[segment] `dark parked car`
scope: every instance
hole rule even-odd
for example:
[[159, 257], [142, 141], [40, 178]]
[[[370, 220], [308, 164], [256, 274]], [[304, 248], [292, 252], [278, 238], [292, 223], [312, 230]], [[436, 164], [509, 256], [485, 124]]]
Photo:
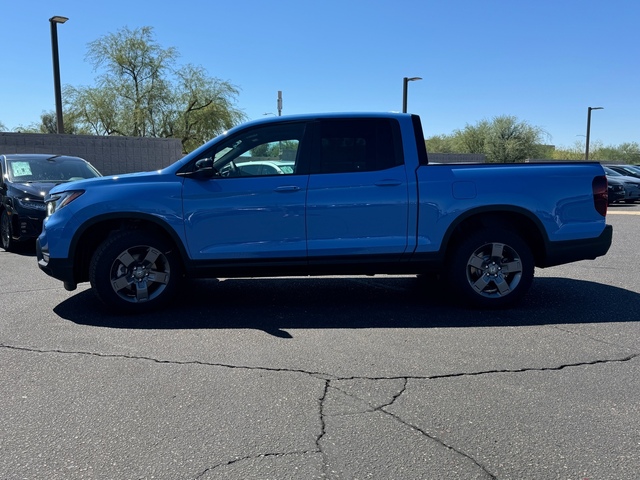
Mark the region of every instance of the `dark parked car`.
[[608, 180], [613, 179], [623, 182], [625, 191], [624, 203], [633, 203], [640, 200], [640, 178], [622, 175], [608, 166], [603, 166]]
[[0, 154], [0, 238], [2, 248], [8, 251], [14, 250], [18, 242], [36, 239], [42, 229], [42, 222], [46, 215], [45, 196], [55, 185], [76, 180], [102, 176], [90, 163], [80, 157], [44, 154]]
[[606, 165], [607, 167], [612, 169], [624, 176], [630, 176], [640, 178], [640, 167], [632, 165]]
[[621, 180], [617, 180], [612, 176], [607, 177], [608, 185], [608, 203], [611, 204], [619, 202], [624, 200], [625, 196], [625, 191], [624, 184]]

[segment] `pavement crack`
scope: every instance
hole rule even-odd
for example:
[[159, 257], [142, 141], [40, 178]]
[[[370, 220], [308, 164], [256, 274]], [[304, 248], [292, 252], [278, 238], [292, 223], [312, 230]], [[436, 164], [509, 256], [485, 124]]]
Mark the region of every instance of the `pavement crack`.
[[495, 374], [557, 371], [565, 369], [578, 367], [612, 363], [622, 363], [630, 361], [640, 357], [640, 353], [635, 353], [619, 358], [601, 359], [589, 361], [570, 363], [546, 367], [526, 367], [514, 369], [498, 369], [475, 371], [448, 373], [422, 376], [418, 375], [394, 376], [362, 376], [334, 377], [335, 380], [394, 380], [398, 379], [415, 380], [428, 380], [452, 378], [471, 376], [478, 376]]
[[448, 444], [438, 437], [415, 425], [406, 421], [396, 414], [388, 411], [384, 408], [379, 409], [379, 410], [407, 427], [419, 433], [425, 437], [437, 443], [446, 449], [451, 451], [460, 456], [470, 461], [480, 469], [491, 479], [497, 479], [497, 477], [493, 474], [483, 465], [477, 460], [470, 455]]
[[[362, 405], [368, 407], [357, 409], [355, 408], [350, 411], [328, 414], [326, 412], [322, 415], [335, 417], [361, 415], [365, 414], [374, 413], [388, 417], [422, 436], [425, 440], [434, 442], [442, 447], [467, 460], [480, 469], [487, 478], [494, 479], [496, 478], [485, 466], [468, 454], [446, 443], [442, 439], [415, 425], [405, 420], [398, 414], [388, 410], [407, 390], [409, 382], [409, 378], [403, 378], [401, 384], [395, 386], [396, 391], [390, 394], [391, 398], [381, 403], [366, 399], [362, 395], [349, 391], [349, 389], [334, 385], [334, 382], [340, 382], [340, 380], [335, 380], [327, 381], [327, 387], [326, 392], [333, 390], [354, 399]], [[394, 386], [390, 385], [387, 388], [394, 388]], [[346, 411], [351, 409], [347, 407]]]
[[324, 381], [324, 388], [318, 402], [320, 429], [315, 440], [315, 449], [298, 451], [262, 453], [238, 458], [221, 463], [205, 469], [196, 475], [193, 479], [201, 478], [211, 471], [240, 462], [263, 458], [297, 455], [321, 454], [323, 459], [323, 472], [328, 471], [328, 459], [321, 447], [321, 441], [326, 432], [324, 409], [324, 403], [328, 394], [330, 380], [323, 373], [297, 369], [292, 369], [246, 366], [197, 361], [186, 361], [164, 360], [149, 357], [120, 354], [108, 354], [84, 351], [69, 351], [57, 349], [46, 349], [0, 344], [0, 348], [25, 352], [44, 354], [78, 355], [112, 359], [143, 360], [159, 364], [184, 366], [189, 365], [210, 366], [242, 370], [251, 370], [305, 374]]
[[[466, 376], [477, 376], [490, 374], [507, 373], [545, 372], [546, 371], [559, 371], [563, 369], [612, 363], [622, 363], [627, 362], [639, 357], [640, 354], [636, 353], [621, 358], [603, 359], [581, 362], [570, 363], [549, 367], [528, 367], [517, 369], [500, 369], [475, 372], [445, 374], [430, 376], [429, 379], [435, 379], [452, 378]], [[413, 377], [418, 379], [421, 377]]]
[[250, 370], [274, 372], [298, 373], [313, 376], [324, 380], [329, 376], [322, 373], [308, 370], [298, 369], [269, 367], [259, 366], [239, 365], [211, 362], [207, 362], [196, 360], [188, 360], [184, 361], [178, 360], [166, 360], [145, 356], [140, 356], [124, 354], [113, 354], [84, 351], [76, 351], [56, 349], [44, 349], [3, 344], [0, 344], [0, 348], [36, 353], [46, 354], [77, 355], [104, 358], [147, 361], [159, 364], [185, 366], [194, 365], [216, 367], [243, 370]]
[[325, 404], [330, 386], [330, 380], [325, 380], [323, 393], [319, 401], [319, 412], [320, 432], [315, 440], [316, 449], [322, 456], [322, 470], [323, 476], [327, 476], [329, 468], [329, 460], [325, 452], [322, 447], [322, 440], [326, 433], [325, 410]]
[[[421, 376], [417, 375], [361, 376], [339, 376], [328, 374], [324, 372], [292, 368], [282, 368], [261, 366], [239, 365], [193, 360], [166, 360], [145, 356], [140, 356], [124, 354], [112, 354], [77, 350], [47, 349], [12, 345], [1, 343], [0, 347], [5, 349], [45, 354], [76, 355], [81, 355], [102, 358], [108, 358], [132, 360], [141, 360], [160, 364], [185, 366], [192, 365], [208, 366], [232, 369], [274, 372], [298, 373], [312, 376], [324, 380], [407, 380], [411, 379], [426, 380], [486, 375], [504, 373], [518, 373], [552, 371], [557, 371], [569, 368], [611, 363], [621, 363], [630, 361], [639, 357], [640, 353], [635, 353], [620, 358], [600, 359], [589, 361], [570, 363], [547, 367], [526, 367], [515, 369], [499, 369], [464, 372], [460, 372]], [[399, 397], [402, 392], [397, 395]]]
[[264, 453], [236, 458], [231, 460], [214, 465], [203, 470], [194, 477], [194, 480], [197, 480], [214, 471], [220, 468], [231, 466], [238, 463], [254, 460], [277, 457], [298, 456], [302, 456], [312, 454], [318, 454], [318, 451], [293, 451], [291, 452], [278, 452]]
[[406, 390], [408, 382], [408, 378], [402, 378], [403, 382], [402, 386], [399, 391], [395, 394], [393, 396], [391, 400], [387, 403], [378, 407], [377, 410], [381, 410], [386, 412], [384, 409], [394, 404], [399, 397], [403, 395], [403, 394]]
[[[635, 353], [622, 357], [570, 363], [546, 367], [530, 367], [447, 373], [431, 375], [347, 376], [330, 375], [324, 372], [292, 368], [280, 368], [260, 366], [237, 365], [193, 360], [166, 360], [145, 356], [122, 354], [38, 348], [12, 345], [1, 343], [0, 348], [4, 349], [42, 354], [79, 355], [110, 359], [141, 360], [163, 365], [175, 365], [184, 366], [195, 365], [242, 370], [281, 373], [294, 373], [311, 376], [324, 382], [324, 388], [318, 400], [319, 431], [316, 436], [314, 449], [286, 452], [269, 452], [247, 456], [227, 461], [201, 471], [194, 479], [201, 478], [213, 470], [234, 464], [239, 462], [271, 457], [279, 457], [293, 455], [322, 455], [322, 464], [323, 476], [328, 476], [330, 460], [322, 445], [327, 433], [326, 418], [337, 414], [327, 412], [327, 402], [331, 390], [333, 389], [364, 403], [368, 408], [358, 410], [349, 414], [358, 414], [372, 412], [378, 412], [391, 418], [436, 443], [473, 463], [492, 479], [496, 478], [485, 466], [468, 454], [447, 443], [442, 439], [426, 430], [403, 419], [400, 415], [389, 410], [406, 392], [409, 382], [413, 380], [420, 381], [499, 374], [514, 374], [530, 372], [550, 372], [573, 368], [613, 363], [622, 363], [632, 361], [640, 357], [640, 353]], [[373, 403], [335, 384], [337, 382], [361, 380], [376, 382], [379, 381], [394, 380], [401, 382], [390, 396], [380, 403]]]

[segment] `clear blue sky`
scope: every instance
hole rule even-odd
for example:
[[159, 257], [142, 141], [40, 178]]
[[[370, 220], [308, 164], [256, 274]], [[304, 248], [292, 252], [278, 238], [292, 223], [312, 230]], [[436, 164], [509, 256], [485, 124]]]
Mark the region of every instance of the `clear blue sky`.
[[408, 110], [422, 116], [426, 136], [452, 133], [455, 129], [500, 115], [511, 115], [548, 131], [552, 145], [569, 146], [584, 139], [588, 106], [605, 108], [592, 113], [591, 139], [609, 145], [640, 141], [640, 3], [636, 0], [483, 0], [187, 0], [180, 2], [137, 0], [97, 2], [82, 0], [0, 0], [3, 19], [0, 35], [0, 120], [8, 129], [39, 122], [41, 113], [55, 110], [49, 18], [55, 15], [70, 17], [67, 23], [58, 27], [62, 84], [93, 86], [96, 74], [85, 58], [88, 42], [125, 27], [151, 26], [161, 47], [175, 47], [181, 55], [179, 61], [203, 66], [210, 76], [230, 81], [241, 89], [237, 105], [251, 120], [276, 111], [277, 90], [283, 91], [283, 115], [314, 112], [353, 111], [399, 111], [402, 107], [402, 77], [422, 76], [423, 80], [409, 83]]

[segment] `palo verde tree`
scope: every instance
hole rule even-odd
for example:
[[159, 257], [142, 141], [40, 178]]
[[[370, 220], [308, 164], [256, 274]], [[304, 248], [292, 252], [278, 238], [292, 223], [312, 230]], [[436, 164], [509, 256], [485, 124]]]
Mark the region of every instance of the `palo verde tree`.
[[458, 153], [481, 154], [486, 154], [487, 141], [490, 133], [491, 127], [490, 121], [483, 120], [474, 125], [467, 124], [462, 130], [458, 129], [454, 131], [452, 142], [456, 147]]
[[468, 124], [462, 129], [456, 129], [452, 135], [440, 135], [426, 140], [427, 148], [436, 153], [462, 153], [485, 154], [488, 162], [503, 163], [510, 163], [521, 162], [528, 158], [538, 158], [541, 153], [542, 140], [548, 135], [541, 128], [533, 126], [524, 121], [519, 121], [515, 116], [498, 116], [490, 120], [482, 120], [473, 126]]
[[494, 118], [490, 125], [485, 145], [485, 150], [487, 158], [490, 162], [502, 163], [512, 163], [521, 162], [529, 158], [539, 158], [540, 148], [545, 133], [541, 128], [533, 126], [524, 121], [518, 121], [516, 117], [512, 116], [500, 116]]
[[[594, 161], [623, 163], [636, 165], [640, 164], [640, 144], [637, 142], [626, 142], [617, 146], [611, 145], [605, 146], [601, 140], [596, 140], [590, 143], [590, 147], [589, 160]], [[582, 141], [577, 141], [570, 147], [557, 147], [553, 153], [553, 159], [562, 160], [566, 159], [571, 160], [583, 160], [585, 157], [585, 143]]]
[[244, 114], [234, 106], [239, 90], [229, 82], [209, 77], [204, 68], [188, 64], [183, 66], [177, 66], [178, 52], [173, 48], [162, 48], [154, 38], [152, 26], [131, 30], [125, 27], [117, 32], [102, 37], [89, 44], [87, 58], [99, 74], [93, 87], [65, 87], [65, 113], [73, 118], [79, 129], [86, 130], [98, 135], [118, 135], [152, 137], [170, 137], [181, 138], [185, 153], [192, 150], [210, 138], [244, 120]]

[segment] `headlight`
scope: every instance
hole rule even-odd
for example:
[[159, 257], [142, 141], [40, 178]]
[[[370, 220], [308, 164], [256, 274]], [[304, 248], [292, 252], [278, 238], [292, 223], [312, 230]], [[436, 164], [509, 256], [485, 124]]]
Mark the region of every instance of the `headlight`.
[[68, 191], [57, 194], [50, 195], [45, 201], [46, 204], [47, 216], [51, 216], [51, 215], [65, 206], [69, 204], [83, 194], [85, 190], [71, 190], [73, 191]]
[[16, 198], [17, 202], [19, 203], [22, 208], [34, 210], [43, 211], [46, 209], [45, 204], [41, 201], [37, 201], [34, 199], [26, 197], [28, 198]]

